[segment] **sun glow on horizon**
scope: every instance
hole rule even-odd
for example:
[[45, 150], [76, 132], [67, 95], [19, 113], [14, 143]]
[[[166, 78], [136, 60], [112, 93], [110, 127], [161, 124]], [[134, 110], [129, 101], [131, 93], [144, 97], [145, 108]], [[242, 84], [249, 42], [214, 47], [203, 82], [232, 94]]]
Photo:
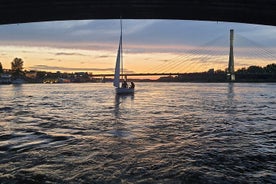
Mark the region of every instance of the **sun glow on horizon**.
[[[9, 69], [12, 61], [16, 57], [22, 58], [24, 62], [24, 69], [29, 70], [47, 71], [54, 72], [58, 71], [65, 72], [78, 72], [82, 71], [97, 74], [103, 73], [110, 74], [114, 72], [114, 66], [116, 58], [116, 52], [109, 50], [96, 50], [74, 49], [64, 48], [44, 47], [9, 45], [11, 46], [0, 46], [1, 51], [0, 60], [4, 68]], [[202, 72], [207, 71], [212, 68], [216, 70], [225, 70], [228, 65], [228, 54], [213, 56], [207, 56], [202, 53], [188, 53], [190, 46], [182, 46], [184, 53], [176, 52], [154, 52], [150, 49], [158, 51], [158, 45], [153, 48], [149, 46], [144, 47], [144, 52], [133, 52], [134, 48], [139, 50], [140, 46], [137, 47], [131, 46], [131, 49], [125, 49], [123, 62], [124, 62], [125, 73], [162, 73], [166, 72], [177, 73], [181, 73]], [[259, 58], [254, 58], [247, 56], [235, 56], [235, 70], [252, 65], [264, 66], [268, 64], [275, 63], [275, 60], [269, 59], [263, 60]], [[169, 46], [172, 51], [174, 46]], [[147, 47], [151, 52], [146, 52]], [[174, 48], [180, 49], [179, 45]], [[165, 46], [160, 46], [161, 50]]]

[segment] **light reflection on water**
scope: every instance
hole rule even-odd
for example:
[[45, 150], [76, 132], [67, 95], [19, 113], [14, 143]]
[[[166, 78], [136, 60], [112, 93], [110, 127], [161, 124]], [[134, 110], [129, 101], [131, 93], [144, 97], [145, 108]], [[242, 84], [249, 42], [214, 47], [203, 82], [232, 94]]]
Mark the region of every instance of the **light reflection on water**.
[[275, 113], [276, 107], [275, 84], [236, 84], [168, 83], [137, 83], [137, 92], [131, 96], [116, 96], [110, 84], [74, 84], [40, 85], [0, 86], [0, 183], [27, 183], [31, 182], [44, 183], [139, 183], [270, 183], [276, 182], [276, 141]]

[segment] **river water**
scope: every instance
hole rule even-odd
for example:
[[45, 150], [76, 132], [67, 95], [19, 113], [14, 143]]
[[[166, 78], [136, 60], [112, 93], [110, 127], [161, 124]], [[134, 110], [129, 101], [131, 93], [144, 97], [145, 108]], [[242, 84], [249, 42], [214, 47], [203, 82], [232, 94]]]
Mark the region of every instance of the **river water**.
[[220, 83], [136, 83], [137, 90], [133, 96], [116, 96], [110, 82], [105, 84], [44, 84], [4, 85], [0, 86], [0, 183], [276, 183], [276, 84], [234, 83], [236, 84]]

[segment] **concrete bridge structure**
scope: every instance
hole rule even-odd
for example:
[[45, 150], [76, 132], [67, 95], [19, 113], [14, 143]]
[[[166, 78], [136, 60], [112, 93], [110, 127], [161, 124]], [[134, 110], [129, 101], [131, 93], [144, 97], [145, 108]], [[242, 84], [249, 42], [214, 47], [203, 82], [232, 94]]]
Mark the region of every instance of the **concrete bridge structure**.
[[269, 25], [276, 25], [276, 0], [44, 0], [40, 1], [36, 0], [0, 0], [0, 24], [24, 23], [33, 22], [63, 20], [103, 19], [118, 19], [121, 15], [123, 19], [167, 19], [190, 20], [200, 20], [219, 21], [236, 22]]

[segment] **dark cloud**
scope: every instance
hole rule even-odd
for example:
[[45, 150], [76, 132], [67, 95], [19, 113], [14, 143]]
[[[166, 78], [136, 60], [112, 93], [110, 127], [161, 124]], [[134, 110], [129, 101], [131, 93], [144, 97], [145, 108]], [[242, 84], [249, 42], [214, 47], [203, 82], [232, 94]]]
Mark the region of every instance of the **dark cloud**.
[[[80, 68], [64, 67], [55, 66], [43, 65], [35, 65], [30, 67], [29, 68], [29, 69], [34, 70], [43, 70], [60, 71], [80, 71], [103, 72], [111, 73], [111, 72], [113, 73], [114, 72], [114, 68]], [[124, 71], [129, 73], [133, 73], [134, 72], [126, 69], [124, 69]]]
[[54, 55], [61, 56], [86, 56], [86, 55], [78, 53], [73, 53], [63, 52], [59, 52]]
[[96, 57], [97, 58], [108, 58], [113, 57], [115, 56], [105, 55], [101, 55]]

